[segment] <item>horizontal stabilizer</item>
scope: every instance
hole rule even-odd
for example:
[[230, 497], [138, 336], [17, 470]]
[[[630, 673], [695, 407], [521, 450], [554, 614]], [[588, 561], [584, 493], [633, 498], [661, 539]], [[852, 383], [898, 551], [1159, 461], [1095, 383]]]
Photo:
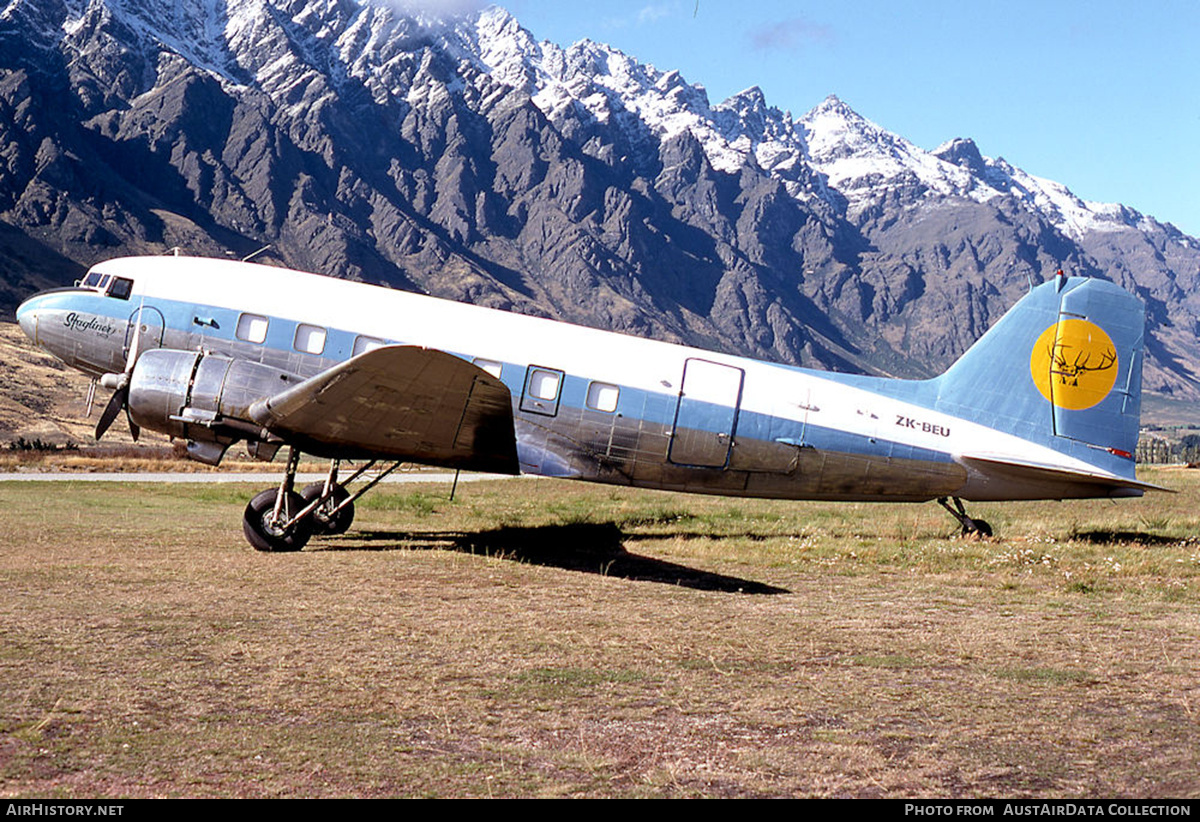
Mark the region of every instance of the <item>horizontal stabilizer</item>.
[[[1171, 489], [1133, 479], [1096, 471], [1076, 470], [1057, 465], [1042, 464], [1037, 462], [983, 454], [963, 454], [958, 459], [984, 474], [1024, 483], [1071, 483], [1110, 489], [1110, 496], [1140, 496], [1142, 491], [1148, 490], [1172, 492]], [[1134, 493], [1121, 494], [1123, 489]]]

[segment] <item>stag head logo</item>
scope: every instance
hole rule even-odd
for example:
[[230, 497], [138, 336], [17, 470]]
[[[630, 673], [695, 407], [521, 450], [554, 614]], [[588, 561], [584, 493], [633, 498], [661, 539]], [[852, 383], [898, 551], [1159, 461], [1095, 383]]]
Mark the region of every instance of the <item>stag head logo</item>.
[[1114, 349], [1110, 348], [1101, 353], [1093, 364], [1093, 351], [1075, 351], [1073, 358], [1069, 349], [1073, 347], [1062, 343], [1055, 343], [1047, 347], [1047, 353], [1053, 364], [1051, 374], [1057, 376], [1061, 385], [1078, 386], [1080, 375], [1093, 371], [1101, 371], [1113, 368], [1116, 362], [1116, 354]]
[[1031, 354], [1030, 366], [1032, 379], [1042, 395], [1055, 406], [1070, 410], [1085, 410], [1101, 402], [1113, 388], [1119, 366], [1116, 348], [1106, 333], [1098, 325], [1083, 319], [1073, 318], [1062, 320], [1046, 329], [1038, 338]]

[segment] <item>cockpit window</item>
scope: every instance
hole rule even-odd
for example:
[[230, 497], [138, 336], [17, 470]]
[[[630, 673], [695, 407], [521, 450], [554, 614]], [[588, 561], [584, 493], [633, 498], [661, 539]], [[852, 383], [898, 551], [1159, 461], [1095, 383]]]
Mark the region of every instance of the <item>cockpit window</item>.
[[131, 279], [120, 277], [114, 277], [107, 291], [108, 296], [119, 299], [127, 300], [132, 292], [133, 282]]
[[100, 281], [101, 277], [100, 272], [96, 271], [91, 271], [81, 284], [85, 287], [96, 287]]

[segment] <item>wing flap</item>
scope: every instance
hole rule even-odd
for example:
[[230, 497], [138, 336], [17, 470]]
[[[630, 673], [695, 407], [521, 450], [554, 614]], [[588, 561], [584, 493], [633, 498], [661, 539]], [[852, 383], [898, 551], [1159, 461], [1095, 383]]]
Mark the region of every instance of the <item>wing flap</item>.
[[497, 473], [519, 473], [510, 392], [502, 382], [471, 363], [441, 351], [413, 346], [385, 346], [363, 353], [270, 398], [256, 402], [250, 409], [251, 418], [272, 432], [296, 442], [316, 453], [398, 459]]

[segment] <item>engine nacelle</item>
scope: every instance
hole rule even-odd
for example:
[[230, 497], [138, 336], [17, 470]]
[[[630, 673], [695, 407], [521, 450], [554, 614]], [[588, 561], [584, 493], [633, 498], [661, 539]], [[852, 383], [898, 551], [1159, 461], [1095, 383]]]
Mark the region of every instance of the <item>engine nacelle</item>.
[[247, 410], [253, 402], [276, 394], [303, 380], [297, 375], [259, 363], [216, 354], [166, 349], [152, 349], [141, 354], [130, 376], [128, 402], [129, 417], [139, 426], [198, 443], [212, 443], [219, 447], [189, 448], [189, 453], [197, 459], [215, 464], [229, 444], [241, 438], [256, 440], [261, 428], [251, 421]]

